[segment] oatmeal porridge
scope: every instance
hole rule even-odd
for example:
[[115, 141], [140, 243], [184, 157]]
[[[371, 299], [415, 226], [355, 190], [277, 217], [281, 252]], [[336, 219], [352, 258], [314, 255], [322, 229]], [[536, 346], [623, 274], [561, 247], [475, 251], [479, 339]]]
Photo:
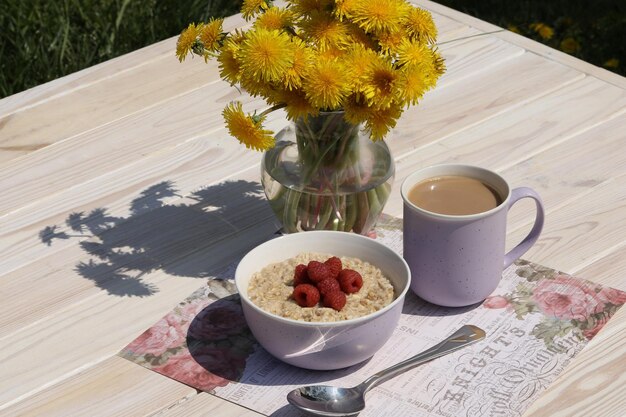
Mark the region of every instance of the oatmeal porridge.
[[346, 295], [346, 305], [339, 311], [324, 306], [306, 307], [300, 307], [292, 298], [295, 267], [300, 264], [306, 265], [311, 261], [318, 261], [323, 262], [331, 255], [315, 253], [303, 253], [279, 263], [270, 264], [252, 276], [248, 290], [248, 296], [254, 304], [271, 313], [287, 318], [311, 322], [330, 322], [351, 319], [367, 315], [381, 309], [392, 302], [394, 298], [394, 289], [388, 278], [384, 276], [380, 269], [364, 261], [355, 258], [341, 257], [343, 268], [352, 269], [360, 273], [363, 279], [363, 285], [358, 292]]

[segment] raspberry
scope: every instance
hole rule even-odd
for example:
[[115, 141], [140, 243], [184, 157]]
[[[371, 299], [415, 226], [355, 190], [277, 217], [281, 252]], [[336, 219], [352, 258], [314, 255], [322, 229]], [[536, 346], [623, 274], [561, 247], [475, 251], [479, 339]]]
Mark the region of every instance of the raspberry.
[[309, 283], [310, 283], [308, 276], [307, 270], [307, 266], [303, 264], [300, 264], [295, 267], [294, 275], [293, 284], [294, 287], [300, 284]]
[[325, 297], [324, 295], [323, 304], [326, 307], [332, 308], [335, 310], [339, 311], [345, 306], [346, 302], [346, 296], [343, 292], [339, 291], [328, 293]]
[[330, 269], [334, 278], [337, 279], [341, 270], [342, 270], [342, 264], [341, 260], [337, 257], [333, 256], [324, 262]]
[[342, 291], [348, 294], [358, 292], [361, 288], [363, 284], [363, 280], [361, 275], [359, 272], [349, 269], [345, 269], [340, 272], [338, 280]]
[[330, 278], [317, 283], [317, 288], [319, 291], [322, 297], [323, 297], [327, 294], [337, 291], [341, 291], [341, 288], [339, 283], [336, 279]]
[[308, 275], [310, 280], [316, 283], [320, 282], [326, 279], [332, 278], [332, 273], [329, 267], [321, 262], [315, 261], [309, 261], [307, 268]]
[[311, 307], [316, 306], [320, 299], [320, 294], [316, 287], [310, 284], [300, 284], [294, 288], [292, 296], [298, 305], [302, 307]]

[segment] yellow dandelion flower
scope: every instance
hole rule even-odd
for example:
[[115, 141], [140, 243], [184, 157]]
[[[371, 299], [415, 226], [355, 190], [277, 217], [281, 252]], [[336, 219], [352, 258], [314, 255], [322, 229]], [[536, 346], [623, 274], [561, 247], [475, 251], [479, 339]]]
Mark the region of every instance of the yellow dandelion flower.
[[408, 36], [406, 31], [402, 29], [392, 32], [385, 32], [378, 35], [378, 42], [380, 46], [382, 51], [387, 54], [391, 54], [397, 50], [404, 41], [406, 41]]
[[333, 12], [342, 22], [344, 18], [348, 18], [351, 16], [354, 9], [359, 0], [335, 0], [335, 7]]
[[344, 102], [343, 106], [345, 113], [344, 118], [349, 122], [355, 124], [359, 124], [367, 120], [371, 115], [371, 113], [377, 111], [368, 105], [368, 98], [364, 95], [360, 93], [351, 94]]
[[407, 39], [403, 39], [397, 49], [397, 64], [400, 66], [404, 66], [409, 65], [413, 67], [432, 60], [431, 50], [423, 44]]
[[366, 96], [368, 100], [372, 98], [374, 93], [373, 90], [364, 88], [364, 84], [367, 82], [368, 72], [378, 58], [378, 56], [376, 52], [359, 44], [356, 44], [349, 49], [345, 59], [346, 67], [350, 68], [350, 75], [353, 85], [353, 91], [359, 92], [367, 95], [369, 92], [369, 96]]
[[399, 100], [401, 107], [418, 104], [418, 101], [428, 89], [429, 87], [427, 80], [424, 73], [419, 66], [406, 66], [400, 73], [398, 81], [395, 86], [395, 95]]
[[375, 0], [363, 0], [356, 5], [352, 11], [352, 21], [368, 32], [372, 32], [378, 34], [385, 32], [393, 32], [398, 30], [401, 26], [401, 22], [403, 17], [408, 11], [411, 6], [403, 0], [389, 0], [385, 1]]
[[348, 29], [348, 35], [350, 39], [350, 44], [360, 44], [371, 49], [377, 49], [378, 47], [372, 36], [368, 35], [365, 31], [355, 24], [350, 22], [346, 22]]
[[548, 40], [552, 38], [554, 34], [554, 30], [549, 26], [543, 23], [534, 23], [530, 25], [531, 29], [538, 33], [540, 37], [544, 40]]
[[260, 96], [267, 97], [271, 94], [274, 87], [271, 83], [262, 81], [257, 79], [253, 77], [247, 71], [241, 71], [239, 79], [239, 85], [247, 92], [254, 97]]
[[293, 26], [294, 22], [294, 14], [288, 9], [272, 6], [266, 11], [259, 16], [258, 16], [254, 23], [254, 26], [270, 30], [281, 30], [287, 27]]
[[410, 37], [421, 42], [430, 43], [434, 43], [437, 36], [437, 29], [433, 20], [431, 13], [425, 10], [415, 7], [411, 7], [410, 9], [404, 17], [403, 22], [405, 27], [408, 32]]
[[436, 47], [434, 48], [430, 48], [432, 60], [434, 71], [434, 75], [435, 79], [439, 78], [446, 70], [445, 61], [439, 52]]
[[176, 55], [180, 62], [183, 62], [188, 54], [192, 51], [197, 40], [198, 34], [198, 26], [192, 23], [185, 29], [181, 33], [177, 41], [176, 48]]
[[560, 43], [560, 49], [565, 52], [571, 54], [575, 53], [576, 52], [580, 49], [580, 44], [574, 38], [570, 37], [563, 39]]
[[309, 115], [317, 115], [320, 111], [307, 100], [306, 95], [302, 89], [294, 89], [292, 90], [278, 90], [276, 98], [282, 103], [286, 104], [285, 110], [289, 119], [292, 120], [296, 120], [301, 117], [305, 117]]
[[275, 139], [272, 131], [265, 130], [262, 125], [265, 120], [265, 116], [252, 116], [244, 114], [241, 102], [232, 102], [223, 110], [223, 116], [227, 126], [229, 133], [247, 147], [256, 150], [266, 150], [275, 146]]
[[219, 64], [220, 76], [225, 80], [232, 84], [239, 82], [241, 71], [241, 64], [238, 57], [241, 47], [240, 41], [238, 37], [229, 36], [226, 40], [217, 57], [217, 60]]
[[303, 78], [307, 68], [313, 59], [313, 53], [311, 49], [305, 45], [302, 41], [297, 38], [293, 38], [293, 63], [291, 67], [287, 69], [284, 75], [284, 86], [289, 90], [301, 87]]
[[365, 86], [366, 94], [371, 97], [370, 104], [375, 107], [380, 109], [384, 109], [389, 107], [394, 99], [395, 85], [398, 79], [398, 72], [393, 68], [393, 64], [387, 60], [380, 58], [373, 62], [368, 71]]
[[403, 111], [400, 105], [394, 104], [385, 109], [371, 112], [365, 124], [366, 129], [370, 134], [370, 138], [373, 140], [382, 140], [391, 129], [395, 127], [397, 122]]
[[335, 47], [330, 47], [323, 50], [315, 50], [316, 59], [321, 60], [341, 60], [346, 55], [346, 51]]
[[259, 13], [268, 9], [269, 8], [267, 0], [244, 0], [241, 8], [241, 12], [244, 19], [248, 21], [253, 17]]
[[248, 31], [240, 52], [239, 58], [242, 64], [242, 70], [258, 81], [268, 82], [280, 80], [284, 74], [293, 64], [293, 50], [292, 43], [289, 36], [283, 32], [259, 28]]
[[204, 24], [200, 29], [199, 34], [199, 38], [203, 45], [205, 50], [212, 52], [216, 52], [220, 46], [220, 42], [224, 36], [222, 27], [223, 25], [223, 19], [215, 19], [211, 18], [208, 23]]
[[344, 48], [348, 45], [350, 40], [349, 35], [349, 30], [347, 25], [337, 20], [330, 14], [325, 12], [313, 11], [308, 18], [301, 22], [301, 26], [302, 32], [306, 40], [318, 45], [322, 51], [331, 47], [335, 47], [340, 49]]
[[445, 67], [444, 60], [436, 49], [429, 47], [425, 47], [426, 54], [425, 55], [424, 60], [418, 63], [404, 66], [401, 70], [412, 71], [419, 71], [425, 85], [425, 92], [435, 86], [438, 79], [445, 71]]
[[302, 17], [309, 16], [313, 12], [319, 12], [330, 9], [331, 4], [334, 0], [288, 0], [289, 8], [293, 11], [295, 15]]
[[341, 103], [344, 98], [350, 91], [350, 77], [345, 67], [338, 60], [329, 60], [319, 59], [307, 72], [306, 76], [303, 81], [303, 88], [307, 98], [314, 107], [323, 110], [336, 110], [341, 107]]

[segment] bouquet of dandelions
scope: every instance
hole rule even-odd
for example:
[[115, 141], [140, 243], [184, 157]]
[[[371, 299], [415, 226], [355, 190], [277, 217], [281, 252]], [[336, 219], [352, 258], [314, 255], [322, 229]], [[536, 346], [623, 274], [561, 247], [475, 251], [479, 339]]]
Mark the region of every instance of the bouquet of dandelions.
[[[269, 105], [263, 112], [246, 114], [240, 101], [229, 103], [222, 113], [230, 134], [247, 147], [268, 152], [264, 161], [264, 186], [269, 202], [288, 232], [316, 229], [331, 229], [367, 233], [378, 217], [388, 197], [392, 178], [376, 179], [385, 169], [375, 165], [386, 164], [393, 172], [393, 161], [377, 161], [369, 155], [370, 167], [361, 160], [358, 137], [362, 127], [373, 143], [382, 140], [394, 126], [406, 107], [416, 105], [425, 92], [432, 88], [445, 69], [442, 58], [435, 47], [436, 28], [429, 12], [413, 6], [404, 0], [287, 0], [282, 7], [277, 7], [269, 0], [244, 0], [241, 12], [245, 20], [255, 19], [250, 29], [223, 33], [223, 19], [211, 19], [207, 23], [191, 24], [180, 34], [175, 52], [181, 62], [190, 54], [216, 59], [223, 79], [255, 96], [262, 96]], [[288, 118], [296, 123], [297, 160], [284, 161], [286, 153], [276, 145], [274, 134], [263, 126], [268, 113], [283, 108]]]

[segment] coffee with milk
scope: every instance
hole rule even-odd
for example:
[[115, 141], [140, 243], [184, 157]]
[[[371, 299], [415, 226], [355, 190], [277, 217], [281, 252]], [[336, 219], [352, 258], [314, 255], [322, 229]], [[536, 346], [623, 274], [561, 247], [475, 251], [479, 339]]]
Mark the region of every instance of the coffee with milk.
[[502, 203], [502, 198], [491, 186], [475, 178], [457, 175], [444, 175], [423, 180], [414, 185], [409, 191], [407, 196], [409, 201], [424, 210], [445, 215], [471, 215], [485, 212], [495, 208]]

